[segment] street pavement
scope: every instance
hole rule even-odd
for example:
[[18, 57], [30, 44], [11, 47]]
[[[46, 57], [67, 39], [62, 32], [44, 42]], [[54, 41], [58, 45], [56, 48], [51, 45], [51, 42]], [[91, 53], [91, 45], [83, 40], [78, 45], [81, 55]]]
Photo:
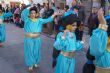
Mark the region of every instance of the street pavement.
[[[0, 73], [28, 73], [27, 69], [28, 69], [25, 64], [24, 60], [24, 56], [23, 41], [24, 35], [23, 35], [24, 33], [22, 28], [19, 28], [17, 27], [13, 24], [6, 24], [6, 41], [3, 45], [5, 46], [1, 47], [0, 48]], [[46, 36], [47, 35], [42, 34], [42, 51], [41, 49], [42, 56], [40, 66], [38, 69], [34, 70], [34, 72], [32, 73], [54, 73], [54, 69], [52, 69], [52, 54], [54, 39]], [[75, 73], [82, 73], [82, 68], [84, 64], [86, 61], [85, 53], [84, 50], [80, 50], [82, 51], [77, 52], [76, 57], [76, 64]], [[85, 37], [85, 34], [84, 37], [86, 40], [86, 42], [89, 37]], [[88, 43], [87, 41], [86, 43]], [[87, 44], [86, 45], [87, 47]]]

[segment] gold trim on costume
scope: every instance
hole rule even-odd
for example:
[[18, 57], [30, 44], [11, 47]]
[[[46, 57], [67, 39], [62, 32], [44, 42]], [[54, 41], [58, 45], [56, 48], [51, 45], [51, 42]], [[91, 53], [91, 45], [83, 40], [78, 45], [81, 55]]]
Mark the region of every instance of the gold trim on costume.
[[99, 24], [99, 27], [97, 27], [103, 30], [107, 31], [108, 25], [103, 24]]
[[71, 58], [73, 58], [75, 56], [75, 52], [67, 52], [61, 51], [61, 54], [66, 57]]
[[108, 37], [108, 42], [107, 47], [107, 51], [110, 52], [110, 37]]
[[[105, 68], [96, 66], [96, 70], [95, 73], [110, 73], [110, 67]], [[108, 37], [107, 50], [110, 54], [110, 37]]]
[[4, 15], [2, 14], [4, 13], [0, 13], [0, 16]]
[[107, 50], [110, 54], [110, 48], [107, 48]]
[[37, 38], [40, 37], [40, 33], [27, 33], [26, 32], [25, 37], [33, 38]]
[[110, 73], [110, 68], [104, 68], [96, 67], [96, 72], [94, 73]]
[[108, 44], [110, 44], [110, 35], [108, 38]]
[[36, 17], [35, 19], [31, 19], [31, 18], [30, 19], [32, 22], [36, 22], [37, 21]]

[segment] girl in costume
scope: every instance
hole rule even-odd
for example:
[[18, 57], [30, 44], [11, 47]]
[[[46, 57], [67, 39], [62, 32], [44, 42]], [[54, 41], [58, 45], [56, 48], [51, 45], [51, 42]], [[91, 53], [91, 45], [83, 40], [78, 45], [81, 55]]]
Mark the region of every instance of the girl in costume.
[[[85, 64], [83, 68], [83, 73], [94, 73], [95, 70], [95, 65], [94, 65], [95, 56], [93, 56], [90, 54], [90, 49], [88, 50], [87, 55], [86, 54], [88, 60], [87, 61]], [[90, 22], [94, 23], [94, 25], [96, 25], [96, 26], [92, 26], [92, 27], [94, 30], [97, 29], [99, 24], [98, 23], [99, 23], [97, 15], [96, 17], [94, 17], [94, 19], [90, 20]], [[108, 37], [110, 35], [110, 15], [105, 16], [105, 19], [106, 19], [107, 23], [109, 26], [108, 26], [108, 30], [107, 29]], [[90, 33], [92, 37], [92, 32], [93, 30]], [[96, 27], [94, 28], [94, 27]], [[94, 21], [95, 20], [95, 21]], [[92, 24], [91, 24], [92, 25]], [[97, 24], [97, 25], [96, 24]]]
[[76, 26], [76, 20], [74, 19], [75, 15], [73, 14], [68, 15], [67, 17], [63, 18], [63, 25], [65, 28], [63, 29], [66, 29], [62, 32], [59, 32], [57, 36], [56, 40], [54, 44], [54, 46], [57, 50], [61, 50], [61, 51], [57, 59], [57, 64], [55, 68], [55, 72], [53, 73], [74, 73], [75, 63], [75, 52], [83, 48], [83, 42], [79, 41], [76, 41], [76, 36], [74, 30], [75, 32]]
[[[69, 17], [67, 16], [73, 14], [74, 15], [73, 20], [74, 22], [74, 18], [75, 19], [79, 18], [77, 17], [78, 7], [77, 6], [73, 7], [70, 11], [68, 6], [65, 6], [65, 12], [61, 18], [59, 19], [58, 23], [59, 27], [58, 28], [58, 32], [62, 32], [63, 31], [65, 26], [63, 26], [65, 18]], [[57, 60], [58, 55], [59, 57], [60, 50], [55, 49], [55, 46], [53, 49], [52, 59], [53, 57], [52, 66], [54, 68], [56, 66]], [[56, 39], [58, 37], [55, 37], [55, 41]], [[62, 16], [62, 13], [61, 14]], [[71, 21], [72, 21], [72, 20], [71, 19]], [[58, 33], [57, 32], [57, 34], [58, 34]]]
[[[28, 13], [25, 15], [27, 16], [24, 16], [25, 12], [24, 10], [21, 16], [22, 18], [23, 16], [22, 20], [23, 19], [25, 24], [24, 25], [25, 38], [24, 41], [24, 53], [25, 57], [24, 55], [26, 64], [29, 68], [29, 71], [32, 71], [33, 70], [33, 66], [38, 67], [40, 62], [41, 54], [40, 56], [41, 50], [40, 51], [41, 47], [41, 37], [40, 36], [42, 31], [43, 25], [43, 24], [53, 21], [53, 20], [56, 15], [56, 14], [53, 15], [46, 19], [39, 18], [38, 15], [37, 8], [35, 7], [29, 7], [27, 8], [29, 11], [29, 16], [27, 15]], [[26, 11], [27, 13], [28, 12], [27, 9]]]
[[96, 68], [95, 73], [110, 73], [110, 35], [107, 35], [107, 29], [108, 27], [106, 21], [104, 17], [104, 13], [102, 9], [101, 8], [98, 12], [99, 27], [93, 31], [92, 35], [90, 39], [90, 54], [94, 56], [95, 56], [95, 63], [94, 61]]
[[12, 13], [3, 13], [3, 11], [4, 10], [0, 9], [0, 47], [4, 46], [1, 44], [5, 41], [6, 37], [6, 31], [5, 27], [4, 20], [6, 17], [11, 17], [12, 15]]

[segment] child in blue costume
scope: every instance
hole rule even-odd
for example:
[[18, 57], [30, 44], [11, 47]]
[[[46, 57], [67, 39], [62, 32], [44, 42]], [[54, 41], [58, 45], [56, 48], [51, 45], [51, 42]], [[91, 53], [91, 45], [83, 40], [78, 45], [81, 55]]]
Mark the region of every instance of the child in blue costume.
[[90, 39], [90, 55], [91, 53], [94, 57], [95, 55], [95, 63], [94, 61], [96, 68], [96, 69], [95, 73], [110, 73], [110, 35], [107, 35], [107, 30], [108, 26], [105, 24], [107, 24], [103, 14], [104, 13], [102, 9], [101, 8], [98, 12], [98, 17], [99, 23], [100, 23], [98, 28], [93, 31], [93, 34]]
[[76, 22], [75, 24], [76, 20], [74, 18], [74, 14], [71, 14], [69, 15], [65, 18], [63, 22], [64, 22], [63, 26], [65, 26], [65, 30], [63, 32], [59, 32], [57, 36], [56, 40], [54, 44], [54, 46], [57, 50], [61, 50], [60, 54], [57, 59], [57, 64], [55, 68], [55, 72], [53, 73], [74, 73], [75, 63], [75, 52], [83, 48], [83, 42], [79, 41], [76, 41], [76, 37], [74, 32], [76, 28]]
[[[94, 63], [95, 57], [90, 54], [90, 48], [87, 53], [87, 55], [86, 55], [88, 60], [87, 61], [84, 65], [83, 69], [83, 73], [94, 73], [95, 69], [95, 67]], [[92, 22], [91, 25], [94, 24], [92, 27], [94, 30], [97, 29], [99, 24], [97, 23], [99, 23], [98, 18], [98, 16], [94, 17], [92, 17], [92, 19], [88, 21]], [[106, 15], [105, 18], [107, 22], [107, 25], [109, 25], [107, 32], [109, 36], [110, 34], [110, 15]], [[92, 35], [92, 33], [93, 29], [90, 33], [91, 37]], [[94, 29], [94, 27], [95, 27], [95, 28]]]
[[4, 18], [9, 17], [13, 16], [12, 15], [12, 13], [3, 13], [2, 9], [0, 9], [0, 46], [4, 46], [1, 44], [5, 41], [6, 37], [6, 31], [4, 22]]
[[[76, 15], [78, 11], [78, 7], [76, 6], [70, 10], [69, 11], [69, 6], [67, 4], [65, 7], [65, 12], [62, 17], [58, 22], [59, 28], [58, 32], [62, 32], [64, 30], [64, 26], [60, 25], [64, 23], [62, 23], [67, 16], [68, 18], [68, 15], [74, 14], [74, 16], [73, 20], [76, 19], [77, 19], [77, 15]], [[54, 68], [56, 66], [57, 60], [56, 60], [60, 52], [60, 50], [55, 49], [55, 48], [54, 46], [52, 57], [53, 57], [52, 66]], [[56, 41], [56, 36], [55, 39]], [[57, 32], [57, 34], [58, 34], [58, 33]]]
[[[43, 24], [53, 21], [54, 18], [56, 14], [55, 14], [50, 17], [46, 19], [39, 18], [38, 15], [37, 9], [34, 5], [34, 7], [28, 7], [29, 10], [30, 8], [29, 13], [29, 15], [27, 15], [28, 13], [25, 15], [27, 16], [20, 16], [25, 18], [21, 18], [23, 19], [25, 24], [24, 27], [25, 36], [24, 43], [24, 53], [25, 57], [24, 55], [26, 64], [29, 68], [29, 71], [32, 71], [33, 70], [33, 66], [38, 67], [40, 61], [41, 55], [40, 56], [41, 49], [40, 51], [41, 47], [41, 39], [40, 35], [42, 31], [43, 25]], [[22, 14], [25, 14], [25, 12], [24, 10]], [[29, 12], [27, 11], [27, 9], [26, 12]]]

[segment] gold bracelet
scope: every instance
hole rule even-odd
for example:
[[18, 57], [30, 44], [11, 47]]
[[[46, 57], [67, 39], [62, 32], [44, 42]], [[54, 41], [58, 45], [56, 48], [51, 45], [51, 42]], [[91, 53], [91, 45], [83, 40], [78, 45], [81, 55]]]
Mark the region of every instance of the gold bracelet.
[[101, 30], [107, 31], [108, 25], [103, 24], [99, 24], [99, 27], [97, 28], [103, 29]]

